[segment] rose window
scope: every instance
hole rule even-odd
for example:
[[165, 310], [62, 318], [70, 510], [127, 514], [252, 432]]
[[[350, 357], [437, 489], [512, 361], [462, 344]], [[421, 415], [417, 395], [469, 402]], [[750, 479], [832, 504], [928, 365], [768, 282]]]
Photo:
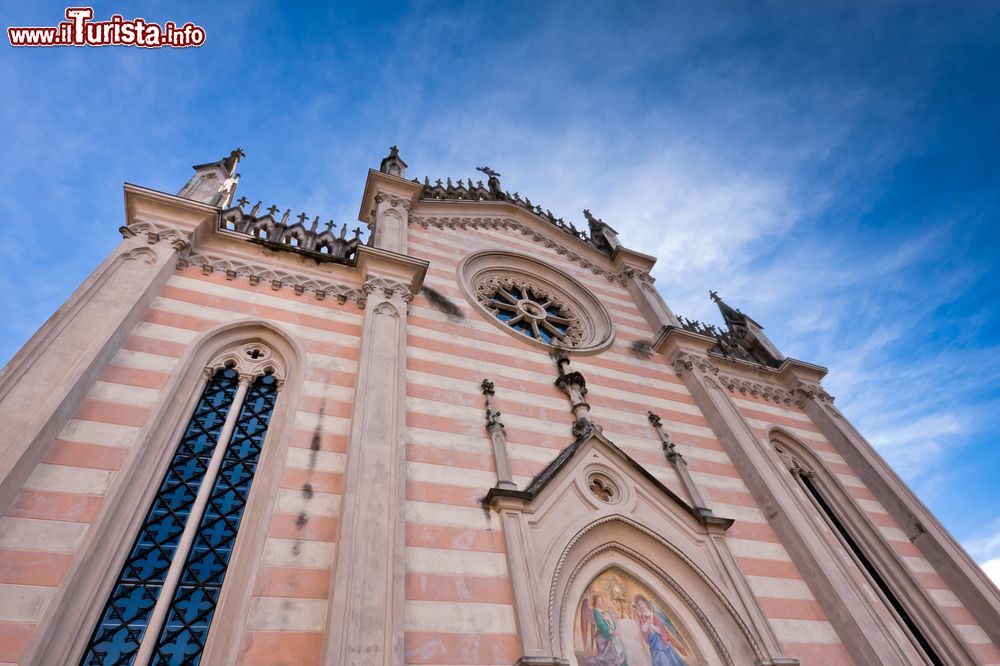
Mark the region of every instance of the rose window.
[[579, 316], [565, 303], [543, 287], [519, 279], [498, 277], [491, 277], [481, 283], [477, 289], [478, 301], [502, 323], [513, 330], [542, 343], [576, 347], [583, 341], [584, 331]]

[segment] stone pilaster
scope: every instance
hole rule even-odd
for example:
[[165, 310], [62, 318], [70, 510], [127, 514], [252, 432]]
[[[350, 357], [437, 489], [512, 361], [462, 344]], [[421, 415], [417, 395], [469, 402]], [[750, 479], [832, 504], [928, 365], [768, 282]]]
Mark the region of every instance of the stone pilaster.
[[385, 191], [379, 191], [374, 198], [375, 205], [373, 219], [368, 226], [371, 230], [373, 241], [373, 246], [385, 250], [405, 254], [407, 250], [407, 229], [410, 206], [409, 200]]
[[659, 416], [650, 411], [647, 417], [658, 434], [665, 457], [675, 469], [694, 509], [700, 518], [713, 517], [713, 512], [707, 505], [689, 472], [686, 461], [681, 453], [676, 449], [676, 445], [662, 426], [662, 422]]
[[407, 285], [380, 278], [369, 278], [363, 285], [366, 295], [361, 347], [341, 506], [332, 600], [327, 621], [327, 641], [323, 662], [329, 666], [389, 666], [403, 663], [403, 608], [405, 577], [404, 556], [405, 444], [405, 377], [407, 304], [413, 297]]
[[1000, 593], [985, 574], [869, 443], [833, 404], [833, 398], [818, 384], [818, 378], [806, 376], [792, 368], [784, 382], [798, 404], [886, 510], [956, 595], [994, 643], [1000, 644], [1000, 625], [995, 621], [1000, 612]]
[[44, 455], [46, 449], [78, 407], [100, 371], [112, 358], [160, 291], [160, 287], [175, 272], [178, 257], [189, 248], [195, 228], [216, 219], [217, 208], [132, 186], [126, 186], [127, 225], [122, 227], [123, 241], [13, 358], [0, 375], [0, 420], [4, 425], [4, 437], [0, 438], [0, 515], [8, 508], [29, 474]]
[[724, 389], [712, 378], [719, 372], [706, 355], [714, 340], [673, 328], [657, 341], [656, 349], [665, 355], [682, 379], [746, 484], [827, 614], [831, 623], [857, 663], [908, 664], [906, 656], [847, 573], [840, 567], [832, 550], [811, 525], [811, 519], [796, 501], [779, 465], [756, 437], [751, 426], [742, 416]]

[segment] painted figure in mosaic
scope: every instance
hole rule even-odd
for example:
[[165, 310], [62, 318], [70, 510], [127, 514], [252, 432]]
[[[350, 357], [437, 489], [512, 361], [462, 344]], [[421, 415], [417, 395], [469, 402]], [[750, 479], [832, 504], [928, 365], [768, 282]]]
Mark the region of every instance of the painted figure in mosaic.
[[634, 606], [637, 612], [641, 630], [647, 642], [653, 666], [688, 666], [682, 655], [686, 656], [682, 639], [671, 621], [660, 609], [655, 607], [648, 599], [640, 594], [636, 594], [634, 600]]
[[625, 647], [619, 635], [619, 618], [612, 608], [608, 607], [603, 596], [596, 593], [593, 597], [593, 619], [596, 630], [596, 646], [597, 654], [586, 661], [587, 666], [628, 666]]

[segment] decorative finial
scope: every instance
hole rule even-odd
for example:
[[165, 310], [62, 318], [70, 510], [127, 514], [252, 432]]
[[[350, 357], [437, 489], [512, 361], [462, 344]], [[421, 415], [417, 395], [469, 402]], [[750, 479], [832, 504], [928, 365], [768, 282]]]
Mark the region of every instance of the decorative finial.
[[716, 291], [710, 289], [709, 293], [710, 297], [713, 302], [718, 303], [722, 300], [721, 299]]
[[241, 208], [249, 204], [249, 200], [244, 196], [241, 196], [237, 201], [237, 203]]
[[382, 160], [379, 167], [380, 172], [399, 177], [403, 177], [406, 169], [408, 165], [400, 158], [397, 146], [394, 145], [389, 148], [389, 155]]

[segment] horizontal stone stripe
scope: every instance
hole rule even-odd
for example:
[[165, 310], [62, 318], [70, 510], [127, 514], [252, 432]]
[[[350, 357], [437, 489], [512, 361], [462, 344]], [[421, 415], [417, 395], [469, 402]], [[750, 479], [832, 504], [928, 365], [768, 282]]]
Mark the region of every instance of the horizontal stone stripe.
[[295, 514], [303, 513], [318, 516], [339, 516], [340, 502], [340, 494], [313, 492], [300, 489], [279, 489], [274, 511]]
[[745, 575], [790, 579], [803, 579], [797, 568], [791, 561], [778, 561], [770, 559], [763, 559], [748, 557], [736, 557], [737, 564]]
[[58, 553], [34, 551], [0, 550], [0, 583], [6, 583], [24, 585], [54, 587], [58, 585], [72, 560], [73, 555], [68, 553]]
[[336, 298], [317, 299], [311, 294], [295, 294], [293, 289], [274, 290], [269, 286], [263, 289], [261, 285], [251, 285], [248, 280], [229, 280], [221, 273], [203, 274], [199, 269], [188, 267], [180, 270], [169, 278], [167, 285], [184, 289], [236, 299], [273, 308], [288, 309], [318, 317], [334, 315], [347, 321], [353, 318], [360, 322], [364, 311], [352, 302], [340, 304]]
[[343, 473], [345, 468], [346, 460], [346, 455], [342, 453], [318, 450], [312, 450], [294, 447], [290, 447], [286, 454], [285, 466], [294, 468], [313, 470], [326, 472]]
[[112, 358], [109, 367], [120, 369], [142, 370], [166, 376], [172, 372], [178, 362], [176, 358], [126, 349], [119, 349]]
[[350, 419], [353, 407], [351, 401], [343, 401], [305, 396], [300, 396], [297, 406], [298, 410], [302, 412], [317, 414], [322, 414], [328, 416], [335, 416]]
[[405, 604], [405, 623], [406, 631], [428, 631], [455, 633], [514, 633], [516, 629], [512, 605], [502, 604], [409, 600]]
[[[432, 429], [449, 431], [458, 434], [477, 435], [483, 421], [482, 407], [477, 407], [407, 396], [406, 403], [408, 425], [423, 427], [427, 420], [418, 417], [429, 417], [442, 420]], [[550, 418], [522, 414], [516, 421], [508, 418], [505, 422], [509, 429], [530, 430], [545, 438], [556, 437], [565, 438], [573, 416], [568, 409], [562, 414], [553, 412]], [[651, 436], [649, 424], [638, 423], [639, 415], [634, 415], [637, 423], [626, 423], [612, 417], [620, 415], [607, 410], [596, 409], [591, 413], [595, 421], [602, 424], [609, 433], [624, 433], [638, 438]], [[712, 438], [713, 431], [707, 426], [686, 423], [675, 420], [677, 415], [664, 416], [666, 426], [674, 432]]]
[[353, 379], [345, 383], [335, 382], [328, 378], [339, 376], [343, 373], [347, 373], [352, 376], [356, 376], [358, 364], [356, 360], [333, 355], [326, 350], [319, 352], [306, 354], [306, 379], [323, 383], [328, 381], [344, 386], [353, 386]]
[[467, 468], [456, 469], [449, 466], [417, 462], [408, 462], [406, 466], [406, 476], [408, 480], [413, 481], [434, 483], [476, 488], [489, 488], [496, 483], [496, 474], [492, 471], [477, 471]]
[[413, 481], [406, 481], [405, 496], [407, 500], [431, 503], [436, 503], [468, 507], [480, 506], [480, 502], [490, 487], [495, 486], [495, 481], [480, 487], [468, 487]]
[[82, 541], [88, 524], [63, 521], [43, 520], [5, 516], [0, 518], [0, 549], [70, 553], [75, 552]]
[[188, 346], [187, 344], [167, 341], [157, 339], [133, 334], [126, 339], [122, 346], [125, 349], [133, 351], [179, 358], [183, 355]]
[[716, 503], [741, 506], [746, 507], [757, 507], [758, 505], [752, 494], [746, 489], [737, 490], [719, 487], [708, 487], [702, 490], [703, 494], [710, 503]]
[[326, 542], [313, 541], [268, 537], [265, 541], [265, 545], [261, 564], [267, 566], [298, 568], [325, 569], [331, 568], [334, 560], [335, 544]]
[[882, 504], [875, 500], [861, 499], [855, 498], [856, 503], [869, 514], [886, 514], [888, 513]]
[[207, 297], [203, 294], [167, 287], [158, 297], [144, 316], [144, 320], [148, 322], [202, 331], [221, 322], [244, 320], [249, 317], [274, 321], [294, 336], [335, 345], [339, 347], [348, 348], [358, 345], [361, 327], [353, 322], [348, 324], [337, 320], [303, 316], [291, 311], [272, 309], [261, 315], [262, 308], [236, 300]]
[[[595, 413], [602, 413], [621, 422], [640, 427], [650, 435], [654, 432], [649, 425], [646, 412], [639, 412], [636, 407], [655, 408], [661, 417], [673, 423], [686, 423], [708, 428], [708, 422], [695, 407], [674, 401], [655, 401], [651, 399], [622, 400], [609, 398], [592, 384], [590, 390], [589, 401]], [[567, 401], [564, 395], [556, 394], [550, 385], [543, 393], [527, 392], [503, 392], [494, 399], [498, 407], [504, 414], [553, 420], [564, 417], [567, 410]], [[482, 409], [482, 395], [470, 385], [453, 383], [449, 386], [429, 386], [411, 375], [407, 377], [407, 396]]]
[[769, 619], [778, 639], [784, 642], [792, 640], [816, 644], [841, 644], [840, 638], [829, 622], [816, 620], [782, 619]]
[[[802, 440], [806, 440], [811, 443], [818, 443], [824, 445], [829, 448], [830, 446], [824, 436], [817, 430], [808, 430], [800, 426], [783, 425], [782, 429]], [[759, 433], [766, 436], [767, 431], [773, 423], [772, 421], [746, 417], [746, 421]]]
[[[346, 452], [348, 436], [346, 432], [331, 432], [320, 430], [299, 428], [292, 431], [288, 441], [289, 447], [341, 453]], [[315, 415], [311, 416], [315, 421]]]
[[406, 577], [405, 599], [409, 600], [488, 603], [499, 604], [512, 604], [512, 593], [509, 579], [505, 577], [446, 575], [409, 573]]
[[87, 399], [79, 406], [74, 415], [76, 419], [136, 427], [142, 427], [149, 413], [149, 408]]
[[303, 491], [307, 488], [320, 493], [327, 493], [342, 494], [344, 485], [344, 474], [337, 472], [327, 472], [286, 467], [282, 474], [279, 484], [280, 488], [299, 490]]
[[874, 500], [875, 498], [874, 494], [866, 487], [860, 486], [846, 486], [846, 491], [855, 499], [870, 499]]
[[813, 433], [813, 438], [822, 437], [822, 435], [818, 428], [810, 420], [807, 424], [798, 419], [794, 419], [783, 415], [776, 415], [765, 413], [745, 407], [739, 407], [740, 414], [753, 424], [760, 424], [765, 428], [772, 426], [776, 426], [789, 432], [796, 431], [808, 432]]
[[942, 613], [951, 624], [976, 624], [976, 620], [972, 615], [970, 611], [963, 606], [955, 607], [939, 606]]
[[101, 381], [134, 388], [152, 389], [158, 391], [165, 387], [169, 378], [170, 373], [129, 367], [111, 364], [101, 369], [98, 377]]
[[439, 549], [407, 546], [405, 558], [407, 572], [420, 573], [462, 575], [505, 576], [507, 572], [505, 554], [481, 551]]
[[909, 540], [904, 532], [897, 528], [892, 527], [876, 526], [879, 531], [887, 540], [894, 541], [909, 542]]
[[0, 622], [38, 622], [56, 589], [49, 587], [0, 584]]
[[907, 540], [908, 541], [890, 541], [889, 544], [892, 549], [900, 556], [906, 556], [921, 557], [923, 556], [920, 550], [911, 542]]
[[[408, 383], [452, 389], [463, 394], [473, 391], [478, 392], [482, 379], [487, 375], [495, 381], [497, 388], [497, 402], [512, 400], [516, 403], [518, 395], [529, 394], [533, 397], [541, 398], [546, 406], [556, 408], [560, 398], [565, 403], [565, 396], [553, 390], [552, 375], [539, 375], [519, 371], [511, 372], [499, 366], [484, 367], [478, 360], [471, 362], [443, 354], [412, 348], [408, 351], [407, 366], [407, 379]], [[617, 388], [610, 388], [606, 380], [596, 380], [588, 377], [588, 381], [602, 392], [611, 392], [623, 398], [623, 403], [628, 403], [625, 412], [637, 412], [636, 404], [654, 407], [658, 410], [689, 413], [693, 402], [689, 395], [674, 391], [658, 390], [654, 386], [644, 390], [641, 385], [613, 380], [612, 384]]]
[[50, 446], [42, 460], [43, 463], [81, 468], [88, 468], [113, 471], [121, 468], [127, 459], [129, 451], [125, 449], [56, 439]]
[[161, 395], [159, 390], [114, 383], [106, 381], [96, 381], [86, 396], [88, 400], [140, 407], [147, 410]]
[[280, 322], [290, 330], [294, 328], [314, 330], [310, 335], [320, 335], [319, 330], [340, 335], [338, 339], [356, 338], [361, 335], [361, 316], [334, 311], [327, 311], [318, 315], [302, 312], [294, 308], [278, 307], [251, 302], [242, 298], [243, 294], [237, 292], [226, 295], [208, 293], [200, 289], [189, 289], [179, 285], [169, 284], [163, 288], [152, 307], [192, 317], [226, 320], [235, 315], [241, 317], [247, 316]]
[[72, 442], [92, 444], [118, 448], [127, 449], [131, 447], [139, 430], [136, 426], [127, 426], [77, 419], [70, 419], [59, 434], [59, 439]]
[[731, 538], [727, 538], [727, 543], [731, 551], [738, 557], [743, 557], [761, 559], [767, 559], [777, 561], [791, 561], [789, 556], [783, 545], [774, 543]]
[[271, 515], [267, 533], [269, 537], [312, 541], [335, 542], [337, 537], [338, 518], [334, 517], [303, 513], [295, 514], [276, 512]]
[[928, 590], [933, 589], [947, 589], [948, 587], [947, 583], [935, 572], [914, 572], [914, 576], [917, 580], [921, 587]]
[[74, 522], [90, 523], [94, 521], [103, 503], [102, 497], [62, 492], [24, 489], [19, 494], [14, 504], [8, 511], [9, 516], [47, 520], [60, 520]]
[[257, 597], [271, 597], [327, 599], [330, 588], [331, 572], [326, 570], [265, 566], [260, 566], [257, 571], [253, 594]]
[[499, 520], [494, 518], [493, 512], [484, 512], [480, 506], [476, 508], [455, 506], [416, 501], [405, 501], [405, 516], [408, 523], [484, 530], [499, 529]]
[[476, 450], [457, 450], [451, 447], [445, 448], [436, 445], [436, 433], [417, 429], [413, 429], [407, 433], [409, 440], [406, 447], [406, 460], [410, 463], [425, 463], [450, 467], [495, 472], [495, 465], [492, 452], [488, 450], [485, 442], [477, 443]]
[[878, 526], [897, 527], [898, 525], [894, 519], [888, 513], [871, 513], [866, 511], [865, 513], [871, 521]]
[[503, 535], [499, 528], [489, 530], [422, 524], [407, 522], [405, 528], [405, 542], [406, 546], [444, 550], [468, 550], [499, 553], [505, 553], [505, 545]]
[[132, 331], [132, 335], [164, 342], [168, 342], [186, 346], [192, 342], [197, 336], [198, 330], [186, 327], [160, 324], [143, 320], [139, 322]]
[[758, 603], [767, 618], [772, 619], [782, 619], [825, 621], [829, 620], [818, 602], [809, 600], [759, 598]]
[[354, 397], [354, 387], [357, 379], [352, 375], [349, 382], [345, 384], [307, 380], [302, 383], [302, 395], [312, 398], [319, 398], [332, 401], [350, 403]]
[[291, 598], [254, 597], [251, 602], [246, 625], [248, 630], [292, 631], [324, 631], [327, 606], [327, 600]]
[[[143, 322], [139, 325], [144, 328], [141, 332], [137, 329], [136, 333], [142, 336], [179, 344], [188, 343], [200, 333], [222, 322], [239, 320], [245, 318], [237, 313], [224, 314], [217, 318], [199, 318], [188, 315], [181, 315], [162, 309], [152, 308], [146, 312]], [[319, 353], [326, 353], [357, 360], [360, 338], [299, 326], [285, 322], [278, 322], [298, 339], [305, 349]], [[155, 302], [162, 306], [168, 305], [169, 301], [159, 300]], [[190, 335], [182, 336], [175, 331], [185, 331]], [[179, 338], [188, 337], [188, 342]]]
[[866, 488], [866, 486], [860, 478], [851, 474], [836, 473], [834, 474], [843, 485], [856, 488]]
[[[473, 359], [534, 372], [543, 377], [554, 373], [547, 355], [532, 348], [513, 347], [510, 340], [499, 341], [495, 344], [476, 339], [475, 346], [469, 346], [473, 341], [470, 337], [423, 330], [417, 327], [411, 327], [407, 340], [408, 346], [446, 353], [464, 360]], [[668, 366], [638, 360], [630, 356], [605, 352], [595, 356], [583, 356], [575, 358], [573, 369], [583, 371], [588, 379], [612, 385], [614, 380], [634, 383], [638, 379], [658, 382], [663, 388], [687, 395], [687, 390]]]
[[742, 506], [717, 502], [710, 502], [710, 508], [718, 515], [744, 522], [763, 524], [768, 523], [767, 519], [761, 510], [755, 506]]
[[293, 664], [297, 666], [319, 665], [321, 658], [324, 636], [323, 632], [277, 631], [245, 631], [243, 636], [238, 663], [259, 666], [287, 666]]
[[[500, 358], [497, 363], [478, 355], [464, 356], [452, 347], [444, 351], [410, 344], [407, 349], [407, 368], [462, 378], [468, 377], [473, 382], [478, 375], [480, 383], [483, 377], [491, 377], [497, 384], [498, 388], [513, 389], [513, 380], [520, 380], [544, 386], [554, 380], [555, 372], [546, 365], [536, 364], [534, 369], [528, 370], [507, 363], [508, 357]], [[595, 372], [586, 372], [588, 383], [596, 382], [603, 386], [612, 386], [640, 394], [671, 398], [671, 394], [688, 395], [685, 390], [665, 380], [646, 377], [639, 378], [635, 375], [608, 369], [601, 369]], [[413, 359], [423, 363], [412, 364]], [[636, 383], [640, 378], [642, 383]]]
[[23, 487], [27, 489], [81, 494], [82, 495], [105, 495], [114, 478], [115, 472], [106, 470], [39, 463], [26, 480]]
[[405, 664], [410, 665], [461, 666], [507, 666], [514, 663], [521, 655], [520, 640], [512, 633], [499, 634], [475, 633], [463, 633], [455, 634], [432, 630], [430, 631], [407, 631], [404, 636]]
[[[775, 543], [780, 543], [780, 539], [771, 527], [769, 523], [756, 523], [743, 520], [737, 520], [727, 531], [727, 536], [735, 538], [757, 541], [765, 541]], [[724, 510], [724, 507], [720, 507], [716, 513], [724, 517], [729, 517]]]
[[0, 666], [12, 666], [20, 661], [30, 642], [38, 626], [36, 623], [11, 622], [0, 622]]
[[755, 595], [760, 598], [815, 600], [813, 595], [808, 586], [803, 580], [787, 578], [781, 578], [747, 575], [746, 579]]
[[950, 589], [932, 589], [928, 591], [928, 593], [938, 606], [947, 608], [954, 607], [964, 607], [963, 603], [958, 598]]
[[784, 642], [785, 653], [800, 659], [800, 663], [804, 666], [820, 665], [827, 666], [848, 666], [856, 663], [844, 645], [830, 644], [813, 644], [789, 640]]
[[323, 415], [307, 412], [297, 411], [294, 416], [294, 427], [312, 433], [318, 428], [321, 432], [340, 435], [348, 435], [350, 424], [350, 420], [346, 418], [327, 415]]

